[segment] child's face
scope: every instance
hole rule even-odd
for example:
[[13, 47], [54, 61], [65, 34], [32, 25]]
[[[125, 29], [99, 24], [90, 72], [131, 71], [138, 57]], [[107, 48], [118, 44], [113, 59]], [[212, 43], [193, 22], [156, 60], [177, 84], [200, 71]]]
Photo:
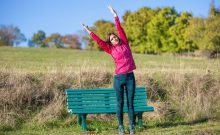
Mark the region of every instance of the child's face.
[[111, 43], [113, 44], [111, 45], [117, 45], [119, 43], [119, 39], [116, 35], [112, 34], [111, 34], [109, 38]]

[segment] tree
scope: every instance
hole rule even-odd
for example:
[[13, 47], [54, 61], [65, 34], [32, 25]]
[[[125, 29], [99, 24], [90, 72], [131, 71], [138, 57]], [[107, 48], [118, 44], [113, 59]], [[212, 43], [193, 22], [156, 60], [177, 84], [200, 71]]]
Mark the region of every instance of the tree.
[[[107, 38], [108, 33], [115, 32], [116, 32], [115, 29], [115, 27], [113, 23], [109, 21], [101, 20], [99, 20], [95, 22], [93, 27], [91, 28], [101, 39], [105, 41]], [[89, 42], [89, 47], [92, 49], [98, 50], [102, 50], [99, 45], [98, 45], [90, 38], [86, 38]]]
[[209, 57], [211, 56], [212, 58], [211, 54], [218, 54], [220, 51], [220, 26], [220, 18], [219, 9], [216, 9], [213, 2], [210, 6], [209, 14], [208, 18], [195, 18], [191, 19], [189, 27], [187, 29], [188, 36], [198, 48], [202, 53]]
[[24, 35], [25, 34], [22, 34], [19, 28], [11, 25], [8, 26], [2, 25], [0, 27], [0, 46], [10, 46], [17, 45], [24, 41], [26, 41], [26, 39]]
[[171, 26], [169, 30], [170, 38], [168, 40], [168, 45], [165, 50], [169, 52], [179, 52], [177, 53], [183, 52], [187, 52], [194, 51], [196, 48], [193, 43], [193, 40], [190, 40], [190, 39], [187, 33], [187, 27], [189, 26], [189, 22], [192, 17], [191, 13], [183, 12], [175, 19], [175, 25]]
[[46, 47], [45, 41], [46, 37], [46, 35], [44, 31], [40, 30], [36, 33], [34, 33], [34, 35], [32, 37], [32, 42], [36, 44], [38, 46], [42, 47]]
[[220, 52], [220, 26], [219, 28], [220, 24], [220, 16], [215, 16], [217, 17], [208, 18], [208, 20], [206, 22], [204, 34], [204, 36], [201, 40], [200, 44], [201, 44], [200, 48], [201, 50], [205, 50], [211, 52], [211, 53], [214, 52]]
[[149, 53], [154, 53], [169, 52], [169, 51], [173, 52], [177, 51], [175, 50], [178, 46], [178, 45], [174, 40], [171, 44], [169, 40], [173, 38], [170, 34], [169, 31], [170, 28], [175, 25], [175, 21], [178, 15], [174, 8], [166, 7], [168, 8], [157, 9], [157, 14], [153, 17], [151, 21], [149, 22], [147, 31], [148, 35], [147, 40], [146, 51]]
[[135, 52], [141, 53], [145, 53], [147, 50], [147, 39], [148, 33], [147, 28], [148, 30], [148, 24], [152, 19], [155, 15], [156, 13], [157, 12], [149, 8], [145, 7], [144, 7], [133, 13], [127, 13], [126, 17], [124, 17], [125, 19], [124, 26], [126, 33], [127, 36], [132, 50]]
[[193, 41], [192, 42], [190, 49], [193, 50], [201, 49], [201, 45], [204, 44], [201, 42], [203, 42], [202, 40], [204, 37], [206, 26], [205, 27], [206, 23], [206, 19], [197, 17], [197, 19], [195, 16], [194, 18], [192, 18], [189, 20], [189, 24], [187, 28], [186, 29], [186, 34], [188, 38], [189, 41]]
[[216, 8], [215, 9], [215, 5], [214, 1], [211, 1], [210, 6], [209, 13], [209, 17], [213, 17], [219, 15], [220, 13], [220, 9]]
[[49, 35], [51, 36], [46, 37], [45, 42], [45, 44], [49, 47], [63, 48], [61, 40], [62, 40], [62, 36], [58, 33], [54, 33], [54, 34]]
[[62, 37], [61, 41], [64, 47], [67, 47], [73, 49], [81, 49], [81, 43], [79, 41], [79, 37], [76, 35], [66, 35]]
[[128, 17], [131, 13], [131, 11], [126, 11], [124, 15], [122, 16], [123, 20], [123, 22], [126, 22]]

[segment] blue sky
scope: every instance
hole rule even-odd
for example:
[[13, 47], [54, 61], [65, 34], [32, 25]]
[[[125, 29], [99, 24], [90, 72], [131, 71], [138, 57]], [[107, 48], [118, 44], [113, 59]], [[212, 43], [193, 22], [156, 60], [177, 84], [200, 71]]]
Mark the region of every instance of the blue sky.
[[[19, 27], [22, 33], [30, 40], [31, 36], [39, 30], [43, 30], [48, 35], [52, 34], [57, 32], [63, 35], [68, 34], [78, 34], [82, 30], [81, 21], [90, 26], [96, 21], [100, 19], [108, 20], [113, 21], [113, 18], [107, 7], [108, 5], [112, 5], [116, 10], [120, 18], [121, 18], [125, 11], [129, 10], [133, 12], [143, 7], [148, 7], [152, 8], [170, 6], [168, 7], [173, 7], [179, 12], [186, 11], [191, 12], [194, 16], [207, 17], [210, 4], [211, 0], [0, 0], [0, 25], [13, 25]], [[215, 5], [219, 7], [220, 5], [220, 0], [215, 0]]]

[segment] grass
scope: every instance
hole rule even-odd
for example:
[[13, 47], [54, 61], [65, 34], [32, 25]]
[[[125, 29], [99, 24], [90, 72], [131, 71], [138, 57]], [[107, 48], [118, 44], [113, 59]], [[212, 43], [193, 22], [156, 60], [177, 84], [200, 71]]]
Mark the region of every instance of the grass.
[[[94, 120], [88, 122], [88, 128], [89, 130], [85, 132], [81, 130], [80, 126], [79, 126], [75, 123], [72, 124], [67, 126], [62, 123], [56, 122], [48, 124], [43, 126], [35, 125], [29, 125], [27, 124], [23, 126], [23, 128], [16, 130], [4, 132], [0, 132], [0, 134], [5, 135], [61, 135], [59, 134], [66, 135], [93, 134], [108, 135], [112, 135], [117, 134], [116, 120], [115, 119], [113, 123], [111, 122], [106, 122]], [[203, 134], [219, 134], [220, 132], [220, 121], [208, 121], [197, 123], [190, 123], [192, 124], [181, 122], [170, 122], [146, 121], [144, 122], [144, 126], [143, 128], [139, 128], [138, 126], [135, 127], [137, 135], [150, 135], [154, 134], [158, 135], [167, 134], [167, 135], [174, 134], [188, 134], [192, 135]], [[129, 133], [128, 131], [128, 127], [124, 127], [127, 134]]]
[[[51, 72], [59, 70], [68, 71], [73, 70], [77, 71], [87, 69], [91, 69], [91, 70], [95, 69], [108, 71], [113, 73], [114, 67], [114, 61], [113, 63], [112, 58], [103, 52], [82, 50], [53, 49], [49, 48], [20, 48], [0, 47], [0, 55], [1, 53], [0, 62], [0, 69], [7, 70], [11, 70], [31, 72]], [[220, 61], [219, 59], [193, 58], [185, 58], [175, 57], [168, 55], [158, 56], [160, 55], [152, 55], [134, 54], [133, 53], [137, 68], [136, 71], [137, 73], [144, 72], [150, 73], [151, 72], [168, 72], [173, 71], [171, 72], [188, 73], [198, 73], [202, 72], [204, 73], [208, 71], [215, 72], [220, 72]], [[101, 64], [101, 69], [99, 68]]]
[[10, 70], [24, 71], [37, 72], [43, 72], [48, 71], [50, 72], [54, 70], [59, 70], [59, 68], [63, 69], [64, 70], [78, 70], [78, 69], [83, 67], [84, 66], [91, 66], [91, 68], [99, 67], [99, 58], [101, 54], [102, 59], [101, 64], [106, 67], [111, 66], [113, 66], [111, 62], [109, 65], [108, 60], [109, 62], [110, 58], [100, 52], [90, 51], [71, 50], [59, 49], [52, 49], [44, 48], [46, 49], [38, 48], [8, 48], [2, 47], [4, 48], [0, 48], [1, 58], [0, 57], [0, 62], [1, 68], [4, 68]]
[[[112, 87], [112, 77], [114, 73], [114, 63], [111, 58], [106, 53], [97, 51], [42, 48], [20, 48], [0, 47], [0, 128], [0, 134], [23, 135], [32, 135], [64, 134], [68, 135], [73, 134], [117, 134], [117, 122], [115, 118], [103, 117], [102, 121], [98, 117], [90, 118], [88, 124], [90, 131], [85, 133], [81, 132], [81, 128], [76, 123], [76, 119], [73, 118], [69, 119], [67, 113], [64, 101], [65, 97], [62, 93], [66, 87]], [[220, 98], [219, 89], [220, 59], [215, 59], [174, 57], [170, 55], [155, 55], [133, 54], [137, 68], [135, 72], [137, 83], [142, 85], [149, 81], [148, 89], [149, 95], [153, 100], [150, 103], [156, 108], [155, 112], [143, 116], [145, 121], [142, 129], [137, 128], [138, 134], [220, 134], [220, 121], [214, 118], [219, 116], [220, 105], [218, 103]], [[204, 119], [208, 120], [193, 123], [192, 121]]]

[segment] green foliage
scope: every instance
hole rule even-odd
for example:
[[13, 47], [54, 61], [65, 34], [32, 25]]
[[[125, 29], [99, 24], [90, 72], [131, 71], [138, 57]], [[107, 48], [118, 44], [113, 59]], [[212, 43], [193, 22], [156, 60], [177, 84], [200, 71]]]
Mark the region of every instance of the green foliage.
[[[13, 129], [13, 127], [9, 125], [5, 125], [1, 124], [0, 127], [0, 131], [1, 131], [5, 132], [8, 131], [12, 131]], [[0, 132], [0, 133], [1, 133], [2, 132]]]
[[187, 34], [187, 27], [189, 26], [189, 22], [191, 18], [192, 15], [186, 12], [182, 12], [175, 20], [175, 25], [174, 25], [170, 27], [169, 32], [171, 38], [168, 39], [169, 41], [167, 45], [167, 48], [163, 50], [169, 52], [184, 52], [189, 51], [187, 52], [194, 51], [195, 48], [193, 48], [193, 41], [189, 39], [188, 35]]
[[198, 49], [200, 44], [202, 43], [201, 40], [203, 38], [205, 29], [205, 19], [201, 18], [194, 18], [196, 17], [192, 18], [189, 20], [189, 24], [187, 28], [186, 29], [186, 34], [188, 41], [192, 41], [190, 45], [191, 45], [190, 48], [191, 49], [195, 50]]
[[126, 34], [130, 43], [131, 49], [135, 52], [145, 53], [146, 49], [150, 50], [152, 48], [149, 48], [146, 46], [147, 42], [148, 31], [147, 30], [147, 25], [152, 19], [155, 15], [156, 13], [157, 12], [149, 8], [145, 7], [140, 9], [136, 12], [128, 14], [127, 17], [126, 22], [124, 22], [124, 26]]
[[44, 31], [40, 30], [32, 36], [32, 42], [41, 47], [46, 47], [46, 45], [44, 41], [45, 41], [46, 37], [46, 33]]
[[215, 1], [211, 1], [210, 5], [209, 14], [210, 17], [216, 16], [220, 14], [220, 8], [216, 8], [214, 2]]
[[50, 36], [46, 37], [45, 42], [45, 44], [50, 45], [48, 44], [53, 44], [51, 45], [57, 48], [61, 48], [62, 46], [61, 42], [62, 38], [62, 37], [59, 33], [56, 33], [52, 34]]
[[123, 16], [124, 17], [122, 17], [124, 22], [126, 22], [128, 17], [132, 12], [130, 11], [126, 11]]
[[[109, 21], [99, 20], [94, 23], [94, 27], [92, 28], [96, 35], [97, 34], [104, 42], [108, 37], [107, 38], [108, 34], [108, 33], [115, 32], [115, 27], [113, 23]], [[91, 38], [87, 40], [89, 40], [89, 45], [91, 48], [92, 49], [99, 50], [103, 50], [98, 46], [100, 45], [97, 45]]]
[[[220, 31], [218, 26], [220, 25], [220, 9], [214, 7], [216, 6], [212, 3], [210, 7], [210, 13], [208, 18], [193, 17], [191, 13], [186, 12], [182, 12], [178, 13], [174, 8], [168, 7], [152, 9], [147, 7], [140, 8], [140, 9], [134, 12], [128, 11], [122, 16], [123, 20], [122, 25], [124, 28], [130, 44], [132, 51], [139, 53], [149, 53], [158, 54], [166, 52], [173, 53], [188, 53], [193, 52], [197, 50], [208, 52], [212, 52], [217, 53], [220, 51], [220, 34], [219, 36]], [[100, 20], [95, 23], [93, 29], [96, 33], [99, 36], [103, 39], [105, 39], [108, 32], [114, 31], [114, 24], [108, 21]], [[93, 39], [89, 39], [89, 44], [91, 48], [96, 50], [100, 50], [100, 47], [91, 40]]]
[[219, 52], [220, 50], [220, 26], [219, 28], [220, 24], [220, 15], [218, 16], [208, 18], [208, 20], [206, 22], [204, 34], [203, 40], [202, 38], [201, 43], [201, 47], [200, 45], [201, 50], [214, 51]]
[[156, 14], [152, 20], [148, 25], [148, 41], [147, 43], [149, 47], [148, 47], [152, 53], [157, 53], [166, 52], [170, 50], [171, 48], [175, 48], [174, 47], [170, 47], [169, 40], [169, 38], [173, 38], [172, 37], [172, 36], [170, 37], [169, 33], [169, 29], [175, 24], [175, 19], [176, 19], [178, 14], [176, 12], [173, 8], [165, 8], [161, 9], [158, 9], [158, 13]]
[[207, 19], [197, 18], [192, 19], [188, 28], [187, 29], [188, 39], [192, 41], [194, 45], [190, 48], [192, 48], [193, 46], [204, 52], [213, 52], [215, 53], [220, 52], [220, 26], [219, 28], [220, 22], [220, 15], [216, 16], [211, 16]]

